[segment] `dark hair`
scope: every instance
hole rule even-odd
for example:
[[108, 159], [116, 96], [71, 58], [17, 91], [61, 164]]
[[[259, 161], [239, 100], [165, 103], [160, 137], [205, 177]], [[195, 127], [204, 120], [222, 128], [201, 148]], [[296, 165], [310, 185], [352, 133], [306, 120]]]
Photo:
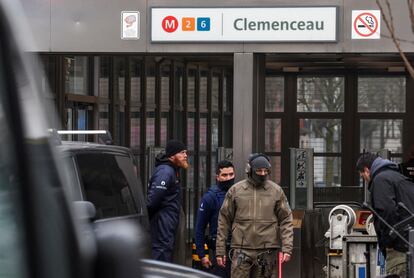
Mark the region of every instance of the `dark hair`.
[[375, 159], [379, 157], [377, 154], [367, 152], [369, 153], [363, 153], [359, 158], [356, 164], [356, 167], [357, 171], [362, 172], [366, 166], [369, 170], [370, 169]]
[[218, 163], [216, 166], [216, 174], [219, 175], [221, 169], [223, 168], [227, 168], [231, 167], [234, 168], [234, 166], [232, 162], [228, 160], [223, 160], [219, 162]]

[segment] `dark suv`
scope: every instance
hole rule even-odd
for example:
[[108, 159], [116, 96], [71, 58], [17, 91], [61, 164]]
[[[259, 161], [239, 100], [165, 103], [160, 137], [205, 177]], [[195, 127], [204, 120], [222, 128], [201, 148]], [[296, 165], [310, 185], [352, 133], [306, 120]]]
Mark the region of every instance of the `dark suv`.
[[134, 157], [130, 149], [118, 146], [97, 144], [82, 142], [63, 142], [56, 147], [66, 163], [67, 167], [72, 169], [66, 173], [74, 176], [68, 177], [71, 182], [70, 187], [71, 195], [75, 200], [92, 202], [97, 212], [95, 217], [97, 221], [103, 220], [109, 221], [121, 218], [132, 218], [139, 222], [142, 228], [149, 233], [149, 226], [148, 215], [143, 194], [143, 188], [137, 176], [137, 169]]

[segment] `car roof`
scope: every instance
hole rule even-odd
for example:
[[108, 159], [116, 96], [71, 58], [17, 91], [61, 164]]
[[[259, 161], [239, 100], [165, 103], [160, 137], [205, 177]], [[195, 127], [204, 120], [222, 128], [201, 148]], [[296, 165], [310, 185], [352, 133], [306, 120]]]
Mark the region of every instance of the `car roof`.
[[76, 153], [99, 152], [106, 152], [119, 153], [131, 155], [132, 153], [130, 149], [125, 147], [113, 145], [107, 145], [87, 142], [71, 141], [62, 141], [60, 145], [57, 146], [58, 150], [59, 150], [66, 153]]

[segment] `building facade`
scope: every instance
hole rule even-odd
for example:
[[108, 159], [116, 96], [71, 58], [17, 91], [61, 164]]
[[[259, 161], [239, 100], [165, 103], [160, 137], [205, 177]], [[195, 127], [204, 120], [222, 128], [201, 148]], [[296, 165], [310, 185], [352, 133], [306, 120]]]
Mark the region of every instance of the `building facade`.
[[[176, 1], [154, 0], [147, 1], [47, 0], [27, 0], [22, 2], [31, 26], [37, 46], [29, 51], [39, 53], [46, 69], [44, 84], [48, 83], [52, 92], [50, 98], [55, 104], [62, 129], [110, 129], [116, 143], [132, 148], [138, 159], [142, 182], [146, 182], [148, 146], [165, 146], [166, 139], [175, 138], [185, 141], [189, 148], [191, 168], [184, 177], [184, 204], [190, 238], [199, 199], [216, 177], [214, 171], [218, 147], [232, 148], [238, 180], [243, 177], [246, 159], [251, 152], [264, 152], [272, 158], [272, 178], [282, 186], [289, 196], [290, 174], [290, 148], [314, 148], [314, 201], [360, 201], [363, 197], [359, 178], [355, 170], [355, 162], [361, 151], [389, 149], [393, 160], [402, 162], [414, 137], [414, 110], [409, 108], [414, 104], [414, 83], [408, 74], [375, 1], [260, 1], [248, 2], [239, 0], [217, 1]], [[402, 49], [411, 60], [413, 34], [405, 1], [392, 1], [393, 22]]]

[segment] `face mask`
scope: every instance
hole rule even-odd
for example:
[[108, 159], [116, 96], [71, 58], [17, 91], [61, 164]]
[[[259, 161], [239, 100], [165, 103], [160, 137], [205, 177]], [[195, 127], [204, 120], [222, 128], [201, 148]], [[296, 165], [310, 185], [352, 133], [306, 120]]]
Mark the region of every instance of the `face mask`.
[[252, 173], [252, 176], [251, 177], [254, 182], [258, 185], [260, 185], [264, 184], [268, 177], [268, 175], [257, 175], [256, 173]]
[[218, 185], [222, 190], [227, 191], [234, 183], [234, 178], [226, 181], [218, 181]]

